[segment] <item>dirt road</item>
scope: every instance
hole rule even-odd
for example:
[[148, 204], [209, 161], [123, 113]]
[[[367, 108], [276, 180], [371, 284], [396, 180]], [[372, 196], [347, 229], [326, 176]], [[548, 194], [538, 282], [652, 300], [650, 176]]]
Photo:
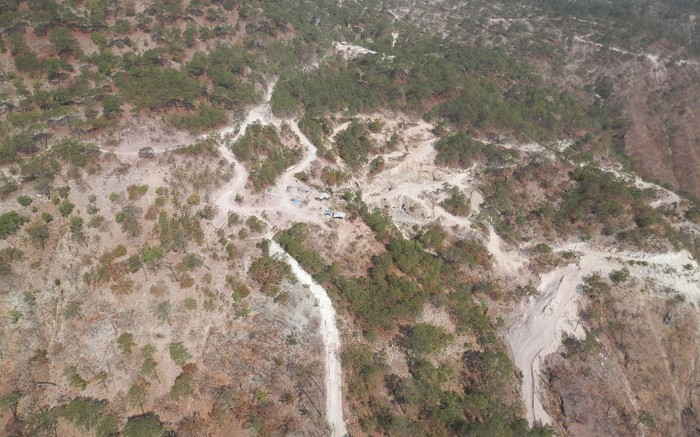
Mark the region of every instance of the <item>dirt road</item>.
[[[235, 141], [243, 135], [247, 127], [252, 123], [271, 124], [279, 128], [284, 121], [275, 117], [270, 110], [269, 101], [276, 81], [272, 81], [267, 91], [265, 102], [251, 110], [238, 128], [227, 128], [218, 133], [225, 139], [219, 148], [222, 157], [229, 163], [234, 166], [235, 176], [219, 193], [215, 202], [220, 212], [213, 224], [220, 228], [226, 221], [228, 212], [234, 212], [244, 215], [267, 213], [268, 228], [283, 224], [270, 218], [272, 212], [277, 212], [285, 223], [290, 221], [311, 222], [324, 226], [319, 217], [315, 217], [289, 203], [287, 189], [293, 182], [295, 173], [307, 170], [316, 158], [316, 148], [300, 130], [296, 120], [287, 120], [291, 129], [298, 137], [303, 149], [303, 156], [300, 162], [286, 170], [277, 181], [275, 186], [263, 194], [251, 195], [246, 190], [248, 173], [244, 166], [236, 160], [228, 147], [229, 141]], [[325, 410], [331, 437], [344, 437], [347, 433], [343, 418], [342, 395], [342, 371], [340, 359], [341, 342], [336, 323], [335, 311], [325, 289], [315, 282], [311, 276], [288, 254], [273, 240], [270, 246], [271, 253], [281, 256], [290, 266], [293, 273], [300, 283], [308, 287], [318, 304], [320, 319], [320, 332], [324, 346], [326, 411]], [[232, 198], [238, 193], [247, 200], [237, 204]]]
[[[514, 317], [515, 321], [505, 337], [511, 349], [514, 362], [523, 373], [522, 395], [527, 409], [528, 422], [551, 423], [551, 419], [544, 409], [541, 401], [539, 384], [541, 360], [547, 355], [556, 351], [560, 346], [563, 333], [571, 334], [582, 340], [586, 333], [579, 323], [579, 304], [582, 298], [581, 289], [585, 277], [597, 272], [604, 276], [617, 269], [628, 268], [632, 277], [676, 290], [695, 302], [700, 301], [700, 268], [687, 251], [655, 254], [624, 252], [616, 252], [611, 248], [594, 248], [581, 243], [562, 246], [558, 250], [573, 250], [582, 255], [578, 263], [557, 268], [541, 276], [537, 295], [531, 296], [521, 306]], [[631, 265], [627, 261], [637, 261]]]
[[294, 259], [281, 248], [277, 242], [272, 241], [270, 248], [271, 254], [276, 254], [280, 256], [291, 266], [292, 272], [301, 284], [307, 287], [317, 301], [320, 314], [320, 328], [324, 346], [325, 362], [326, 362], [324, 380], [326, 396], [326, 416], [330, 429], [330, 436], [335, 437], [344, 437], [347, 433], [342, 412], [342, 372], [340, 358], [340, 338], [336, 323], [336, 314], [331, 301], [325, 289], [313, 280], [310, 274], [303, 269]]

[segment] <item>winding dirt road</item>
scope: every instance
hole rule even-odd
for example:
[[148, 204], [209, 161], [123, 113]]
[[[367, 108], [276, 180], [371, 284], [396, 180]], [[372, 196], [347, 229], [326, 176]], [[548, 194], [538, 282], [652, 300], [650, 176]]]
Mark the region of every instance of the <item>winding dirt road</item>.
[[[511, 349], [514, 362], [523, 373], [522, 395], [527, 409], [528, 423], [551, 423], [551, 419], [544, 409], [540, 397], [540, 369], [543, 358], [557, 350], [561, 344], [563, 332], [584, 339], [585, 331], [579, 323], [579, 304], [582, 297], [581, 290], [585, 277], [597, 272], [605, 276], [614, 270], [627, 267], [633, 277], [676, 290], [695, 302], [700, 301], [700, 268], [687, 251], [654, 254], [629, 252], [617, 252], [610, 248], [593, 248], [581, 242], [557, 248], [562, 251], [572, 250], [582, 255], [577, 263], [557, 268], [541, 276], [538, 295], [530, 296], [528, 300], [522, 303], [516, 314], [516, 321], [507, 332], [506, 339]], [[628, 261], [645, 261], [629, 265]]]
[[[268, 87], [264, 103], [252, 108], [242, 123], [236, 128], [225, 128], [217, 134], [224, 139], [219, 146], [220, 155], [229, 163], [234, 166], [235, 176], [220, 192], [215, 201], [219, 211], [213, 225], [220, 228], [226, 221], [229, 212], [235, 212], [243, 215], [260, 214], [265, 211], [269, 218], [270, 212], [276, 212], [287, 221], [313, 222], [325, 227], [320, 218], [310, 215], [291, 204], [288, 198], [287, 187], [293, 184], [294, 174], [307, 170], [316, 158], [316, 149], [310, 141], [300, 130], [296, 120], [280, 120], [272, 114], [269, 103], [276, 81], [272, 81]], [[248, 173], [245, 167], [235, 159], [228, 147], [229, 142], [235, 141], [242, 136], [249, 125], [256, 122], [273, 125], [279, 129], [285, 121], [298, 137], [303, 149], [303, 156], [300, 162], [289, 168], [283, 173], [274, 186], [264, 194], [246, 197], [255, 199], [254, 203], [236, 202], [232, 199], [236, 194], [245, 195]], [[281, 257], [290, 265], [292, 272], [301, 284], [307, 286], [318, 303], [320, 319], [320, 333], [324, 346], [326, 415], [331, 437], [343, 437], [348, 435], [343, 417], [342, 396], [342, 371], [340, 357], [341, 346], [340, 337], [336, 324], [336, 313], [325, 289], [313, 280], [310, 274], [303, 269], [294, 258], [287, 254], [277, 242], [271, 241], [270, 252]], [[271, 238], [273, 234], [268, 234], [266, 238]]]

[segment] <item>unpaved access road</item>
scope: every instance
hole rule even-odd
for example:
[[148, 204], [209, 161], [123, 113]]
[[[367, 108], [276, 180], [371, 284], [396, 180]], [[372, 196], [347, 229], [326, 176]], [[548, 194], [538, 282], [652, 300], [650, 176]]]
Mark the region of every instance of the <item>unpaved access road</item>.
[[[316, 158], [316, 148], [300, 130], [296, 120], [287, 120], [289, 126], [299, 138], [304, 154], [300, 162], [285, 171], [274, 186], [264, 195], [245, 197], [254, 201], [239, 204], [232, 200], [233, 195], [246, 193], [248, 173], [243, 165], [237, 161], [229, 149], [227, 141], [222, 141], [219, 150], [223, 158], [234, 166], [235, 176], [219, 193], [216, 202], [220, 214], [214, 221], [215, 226], [220, 227], [224, 224], [229, 211], [245, 215], [275, 212], [284, 214], [287, 220], [291, 218], [304, 222], [315, 222], [323, 226], [319, 218], [313, 217], [294, 207], [288, 200], [287, 188], [292, 182], [295, 173], [307, 170]], [[303, 269], [294, 258], [284, 251], [280, 245], [273, 240], [270, 245], [270, 253], [279, 256], [289, 264], [294, 275], [301, 284], [307, 287], [318, 304], [320, 319], [319, 328], [324, 347], [324, 373], [326, 408], [325, 413], [331, 437], [343, 437], [348, 433], [343, 418], [342, 393], [342, 371], [340, 357], [341, 346], [340, 337], [336, 324], [336, 313], [325, 289], [313, 280], [310, 274]], [[252, 123], [271, 124], [279, 128], [283, 122], [272, 114], [269, 105], [275, 82], [268, 87], [265, 102], [253, 108], [238, 128], [232, 140], [236, 140], [244, 134], [247, 127]], [[233, 135], [236, 129], [228, 128], [219, 132], [224, 138]]]
[[339, 334], [336, 323], [336, 314], [331, 301], [325, 289], [313, 280], [310, 274], [303, 269], [296, 260], [283, 250], [276, 241], [272, 241], [270, 245], [270, 253], [281, 256], [291, 267], [292, 272], [301, 284], [307, 287], [317, 301], [320, 315], [320, 333], [324, 344], [325, 364], [324, 382], [326, 395], [326, 416], [330, 429], [330, 436], [335, 437], [342, 437], [347, 434], [342, 411], [342, 372], [340, 358], [341, 347]]
[[[541, 404], [539, 384], [541, 361], [547, 355], [555, 352], [561, 344], [562, 334], [567, 333], [581, 339], [585, 336], [585, 331], [579, 323], [579, 306], [583, 296], [581, 291], [585, 278], [595, 273], [607, 275], [614, 270], [627, 267], [633, 277], [675, 290], [694, 302], [700, 301], [700, 268], [687, 251], [653, 254], [647, 253], [617, 252], [612, 248], [593, 248], [582, 242], [559, 247], [558, 250], [573, 250], [581, 255], [578, 263], [556, 268], [540, 277], [539, 294], [531, 296], [521, 304], [514, 317], [515, 321], [506, 336], [515, 363], [523, 374], [522, 394], [527, 410], [528, 422], [551, 423], [551, 419]], [[628, 261], [636, 262], [629, 265]]]

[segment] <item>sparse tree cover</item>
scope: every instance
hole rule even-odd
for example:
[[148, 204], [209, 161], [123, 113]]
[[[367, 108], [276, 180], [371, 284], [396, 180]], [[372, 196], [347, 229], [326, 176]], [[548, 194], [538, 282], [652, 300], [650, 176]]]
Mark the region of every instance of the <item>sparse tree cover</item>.
[[[567, 235], [576, 231], [586, 238], [591, 238], [598, 234], [615, 235], [622, 241], [640, 245], [650, 244], [660, 236], [678, 245], [680, 238], [674, 230], [663, 225], [661, 217], [657, 211], [647, 205], [648, 194], [638, 189], [614, 175], [589, 165], [573, 167], [567, 165], [538, 162], [521, 163], [507, 170], [490, 170], [487, 184], [482, 185], [487, 210], [496, 220], [496, 228], [501, 234], [514, 239], [516, 234], [521, 236], [536, 233]], [[534, 199], [546, 193], [550, 201], [546, 202]], [[552, 184], [554, 174], [558, 175], [559, 184]]]
[[201, 244], [204, 238], [204, 233], [201, 227], [199, 218], [192, 214], [186, 209], [176, 214], [171, 217], [164, 211], [159, 214], [158, 223], [156, 228], [158, 233], [161, 245], [165, 249], [170, 251], [181, 252], [186, 251], [189, 244], [193, 241], [198, 244]]
[[[395, 432], [400, 429], [413, 429], [417, 435], [427, 435], [440, 429], [439, 435], [463, 434], [468, 435], [551, 435], [549, 430], [542, 428], [529, 429], [526, 422], [507, 406], [511, 404], [508, 393], [515, 381], [510, 360], [499, 348], [495, 329], [483, 306], [474, 300], [473, 293], [489, 288], [483, 284], [469, 284], [461, 273], [476, 268], [488, 268], [490, 261], [484, 246], [466, 240], [440, 250], [437, 256], [425, 252], [420, 243], [396, 238], [387, 243], [387, 252], [373, 258], [367, 277], [352, 278], [344, 276], [333, 266], [326, 266], [319, 272], [318, 255], [306, 245], [308, 231], [305, 225], [298, 224], [276, 235], [280, 244], [308, 270], [317, 273], [314, 277], [338, 295], [340, 307], [350, 311], [366, 332], [393, 328], [398, 321], [409, 321], [422, 310], [425, 303], [432, 299], [440, 299], [457, 322], [458, 332], [472, 332], [486, 351], [465, 354], [462, 368], [464, 392], [447, 391], [443, 387], [447, 381], [456, 377], [454, 369], [448, 365], [435, 366], [421, 357], [431, 355], [452, 343], [453, 336], [442, 329], [428, 324], [408, 325], [406, 343], [416, 356], [410, 365], [411, 376], [402, 378], [390, 374], [382, 356], [370, 353], [365, 346], [349, 346], [343, 354], [343, 366], [349, 373], [348, 389], [352, 399], [363, 404], [366, 410], [358, 410], [365, 432]], [[388, 404], [375, 397], [375, 388], [383, 383], [404, 414], [394, 414]], [[394, 275], [398, 269], [403, 276]], [[424, 416], [417, 411], [428, 411]]]

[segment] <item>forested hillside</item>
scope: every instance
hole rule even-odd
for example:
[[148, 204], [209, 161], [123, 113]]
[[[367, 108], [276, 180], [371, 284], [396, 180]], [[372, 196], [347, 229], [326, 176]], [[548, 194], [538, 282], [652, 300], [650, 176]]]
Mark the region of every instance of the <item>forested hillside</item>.
[[[700, 93], [700, 8], [695, 1], [502, 1], [102, 0], [6, 0], [0, 2], [0, 369], [0, 434], [10, 436], [345, 436], [416, 436], [693, 435], [698, 422], [693, 364], [699, 350], [691, 340], [700, 328], [695, 304], [700, 297], [700, 199], [698, 108]], [[659, 350], [664, 368], [658, 369], [645, 342]], [[594, 406], [598, 392], [607, 405], [605, 414]]]

